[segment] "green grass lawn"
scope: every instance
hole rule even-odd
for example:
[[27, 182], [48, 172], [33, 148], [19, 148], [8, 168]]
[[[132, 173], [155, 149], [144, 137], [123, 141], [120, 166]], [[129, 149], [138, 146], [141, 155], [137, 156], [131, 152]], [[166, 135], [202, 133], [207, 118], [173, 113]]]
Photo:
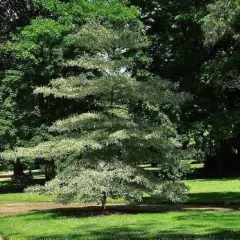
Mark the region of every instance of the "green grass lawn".
[[[201, 239], [221, 240], [230, 239], [240, 239], [240, 211], [179, 211], [181, 210], [169, 211], [162, 206], [158, 208], [150, 206], [143, 210], [142, 208], [114, 207], [109, 207], [109, 212], [115, 214], [108, 216], [96, 216], [92, 217], [92, 215], [98, 215], [97, 210], [89, 209], [71, 209], [36, 212], [32, 212], [20, 215], [0, 217], [0, 231], [10, 239], [32, 239], [36, 240], [43, 239], [125, 239], [176, 239], [180, 240]], [[221, 205], [234, 204], [240, 204], [240, 179], [200, 179], [196, 180], [189, 180], [183, 181], [190, 187], [189, 196], [189, 203], [200, 204], [217, 204]], [[52, 202], [52, 197], [35, 194], [23, 193], [10, 193], [8, 194], [0, 194], [0, 204], [16, 203], [23, 202], [31, 204], [35, 202]], [[9, 187], [9, 182], [0, 182], [0, 187], [5, 188]], [[124, 201], [120, 199], [115, 201], [110, 200], [111, 203]]]
[[[198, 179], [196, 180], [184, 180], [185, 184], [190, 188], [188, 194], [189, 198], [188, 203], [199, 204], [222, 204], [226, 205], [231, 204], [240, 204], [240, 179]], [[12, 186], [7, 182], [0, 182], [0, 188], [7, 189], [12, 187], [13, 193], [5, 194], [0, 194], [0, 202], [37, 202], [45, 201], [47, 202], [52, 201], [53, 197], [35, 194], [21, 193], [15, 192], [18, 190], [16, 186]], [[124, 201], [120, 199], [115, 200], [110, 200], [111, 203]], [[154, 203], [158, 203], [158, 200], [155, 200]]]
[[[215, 205], [232, 205], [236, 204], [240, 205], [240, 178], [231, 179], [229, 178], [225, 178], [221, 179], [203, 179], [189, 180], [185, 180], [184, 183], [190, 188], [187, 194], [189, 198], [187, 202], [188, 204], [192, 204]], [[146, 197], [145, 202], [149, 204], [158, 204], [162, 202], [162, 200], [158, 198], [151, 199], [147, 198]]]
[[218, 204], [240, 204], [240, 178], [232, 179], [225, 178], [223, 179], [206, 179], [188, 180], [184, 181], [186, 185], [190, 188], [188, 193], [189, 199], [188, 203], [200, 203], [207, 204], [211, 203]]
[[17, 203], [26, 202], [30, 203], [39, 202], [51, 202], [53, 199], [53, 197], [51, 196], [40, 195], [36, 193], [13, 193], [9, 194], [0, 194], [0, 204], [5, 203], [10, 203], [19, 202]]
[[191, 166], [192, 169], [202, 169], [204, 166], [204, 164], [202, 163], [192, 163]]
[[160, 212], [158, 211], [149, 213], [143, 212], [128, 213], [127, 209], [118, 212], [118, 209], [111, 209], [115, 214], [108, 216], [95, 216], [95, 217], [81, 216], [80, 210], [75, 209], [74, 214], [68, 210], [62, 210], [39, 212], [35, 212], [21, 215], [5, 217], [0, 217], [0, 231], [11, 240], [31, 239], [37, 240], [42, 239], [101, 239], [103, 240], [112, 239], [177, 239], [181, 240], [188, 239], [214, 239], [218, 240], [229, 239], [240, 239], [240, 211], [190, 211]]

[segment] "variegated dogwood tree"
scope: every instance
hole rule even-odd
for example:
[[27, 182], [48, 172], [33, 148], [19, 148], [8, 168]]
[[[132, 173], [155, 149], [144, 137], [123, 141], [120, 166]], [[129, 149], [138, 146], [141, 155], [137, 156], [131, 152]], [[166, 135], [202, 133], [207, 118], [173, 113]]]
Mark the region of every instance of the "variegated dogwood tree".
[[157, 78], [148, 73], [144, 67], [140, 69], [137, 65], [146, 61], [142, 50], [148, 46], [148, 41], [141, 26], [126, 25], [120, 28], [113, 28], [109, 25], [97, 22], [91, 22], [79, 28], [65, 39], [65, 46], [73, 49], [73, 57], [64, 62], [62, 77], [52, 80], [50, 84], [36, 89], [36, 94], [42, 94], [46, 96], [53, 95], [57, 98], [64, 98], [76, 101], [83, 101], [86, 105], [88, 110], [84, 112], [80, 111], [73, 115], [55, 122], [50, 129], [54, 137], [50, 140], [32, 148], [18, 148], [14, 151], [3, 153], [4, 158], [25, 157], [55, 159], [58, 172], [56, 178], [42, 187], [38, 186], [30, 189], [50, 194], [55, 194], [58, 202], [66, 204], [72, 201], [99, 202], [105, 207], [107, 197], [115, 198], [120, 197], [136, 202], [141, 202], [144, 195], [159, 196], [176, 202], [184, 199], [185, 186], [178, 180], [161, 179], [158, 175], [144, 168], [143, 164], [148, 162], [155, 163], [160, 169], [167, 164], [177, 166], [181, 165], [178, 152], [180, 144], [178, 140], [177, 133], [166, 112], [173, 111], [177, 112], [180, 105], [186, 98], [186, 94], [173, 92], [176, 87], [168, 82]]

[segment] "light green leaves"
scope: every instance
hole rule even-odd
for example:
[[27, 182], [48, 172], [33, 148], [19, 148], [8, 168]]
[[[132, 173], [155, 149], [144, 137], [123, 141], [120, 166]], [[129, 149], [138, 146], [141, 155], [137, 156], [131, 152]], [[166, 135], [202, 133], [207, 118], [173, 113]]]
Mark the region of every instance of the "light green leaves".
[[208, 5], [208, 8], [209, 14], [207, 15], [203, 18], [203, 23], [202, 27], [205, 34], [205, 43], [208, 44], [213, 45], [225, 35], [230, 33], [231, 34], [235, 34], [233, 28], [232, 30], [232, 25], [233, 25], [238, 13], [239, 13], [239, 2], [236, 0], [219, 0], [214, 3]]

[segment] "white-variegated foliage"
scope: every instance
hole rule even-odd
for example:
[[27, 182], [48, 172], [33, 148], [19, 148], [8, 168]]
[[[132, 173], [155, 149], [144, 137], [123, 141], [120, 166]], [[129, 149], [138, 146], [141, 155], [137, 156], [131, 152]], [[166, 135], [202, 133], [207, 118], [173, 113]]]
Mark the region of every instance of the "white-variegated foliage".
[[[63, 66], [67, 69], [75, 68], [81, 70], [79, 74], [72, 74], [68, 76], [52, 80], [51, 85], [36, 89], [36, 93], [58, 97], [83, 101], [91, 96], [95, 107], [87, 112], [75, 115], [65, 119], [57, 121], [50, 130], [58, 134], [58, 136], [33, 148], [28, 149], [20, 148], [13, 152], [4, 152], [4, 158], [23, 157], [39, 157], [47, 159], [56, 159], [59, 171], [58, 176], [44, 187], [36, 188], [47, 193], [56, 194], [58, 202], [67, 203], [74, 200], [89, 201], [100, 201], [103, 191], [112, 197], [120, 197], [140, 201], [144, 194], [156, 195], [170, 199], [175, 202], [183, 199], [184, 186], [178, 182], [162, 181], [150, 171], [143, 169], [140, 164], [151, 162], [159, 164], [177, 161], [176, 155], [176, 149], [179, 145], [174, 128], [169, 119], [160, 109], [177, 108], [186, 96], [182, 93], [175, 93], [169, 89], [169, 83], [152, 77], [140, 80], [136, 79], [132, 73], [135, 66], [134, 57], [137, 51], [147, 46], [148, 42], [140, 30], [131, 30], [131, 26], [126, 26], [126, 29], [114, 30], [97, 23], [91, 23], [80, 28], [77, 33], [66, 38], [66, 45], [73, 44], [79, 54], [73, 59], [67, 61]], [[132, 108], [139, 105], [148, 110], [155, 109], [159, 112], [155, 121], [145, 115], [138, 114]]]

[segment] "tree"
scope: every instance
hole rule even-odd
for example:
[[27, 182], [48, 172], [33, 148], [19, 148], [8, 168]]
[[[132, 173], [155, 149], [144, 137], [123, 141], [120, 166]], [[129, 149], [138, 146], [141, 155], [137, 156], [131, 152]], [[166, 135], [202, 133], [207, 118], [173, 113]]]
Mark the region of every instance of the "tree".
[[[207, 102], [203, 102], [199, 93], [202, 87], [200, 78], [201, 74], [201, 68], [204, 62], [209, 56], [209, 51], [204, 45], [204, 38], [201, 26], [201, 20], [207, 13], [206, 6], [209, 1], [181, 1], [177, 0], [171, 1], [140, 0], [140, 1], [131, 0], [131, 3], [140, 7], [142, 11], [142, 19], [147, 30], [147, 34], [152, 40], [150, 45], [148, 51], [153, 60], [150, 69], [151, 72], [174, 83], [179, 85], [179, 90], [188, 92], [193, 96], [191, 100], [182, 107], [180, 114], [167, 113], [171, 119], [178, 126], [178, 130], [184, 138], [184, 148], [192, 150], [192, 157], [197, 158], [194, 152], [199, 152], [200, 144], [195, 144], [200, 142], [207, 129], [202, 129], [201, 134], [199, 130], [202, 125], [201, 120], [206, 117], [202, 115], [201, 108], [206, 107]], [[204, 144], [201, 144], [202, 149], [204, 150]], [[199, 124], [195, 123], [199, 120]]]
[[[75, 25], [80, 26], [93, 18], [103, 21], [108, 21], [121, 27], [126, 21], [133, 22], [138, 22], [138, 10], [134, 8], [128, 8], [116, 0], [107, 1], [104, 5], [99, 1], [86, 1], [82, 0], [74, 1], [62, 1], [56, 0], [42, 1], [36, 0], [32, 1], [24, 0], [19, 0], [11, 1], [5, 0], [1, 2], [0, 9], [3, 13], [1, 16], [3, 26], [1, 29], [3, 32], [0, 47], [0, 62], [1, 66], [0, 75], [1, 79], [0, 88], [0, 119], [1, 123], [0, 134], [0, 138], [1, 142], [0, 151], [11, 149], [18, 147], [28, 147], [36, 145], [43, 141], [47, 140], [51, 137], [46, 128], [58, 118], [62, 118], [72, 113], [84, 110], [85, 106], [81, 103], [76, 103], [70, 100], [62, 99], [56, 99], [50, 96], [44, 99], [42, 96], [33, 94], [33, 89], [39, 86], [48, 84], [51, 79], [58, 77], [62, 67], [61, 67], [63, 60], [74, 54], [73, 49], [69, 48], [65, 49], [63, 41], [65, 36], [70, 33]], [[24, 162], [26, 160], [22, 159], [12, 159], [11, 164]], [[1, 164], [9, 163], [2, 159]]]
[[67, 203], [74, 200], [81, 200], [89, 202], [100, 200], [105, 208], [106, 196], [117, 197], [121, 196], [133, 201], [141, 201], [144, 194], [161, 196], [173, 201], [181, 201], [184, 197], [185, 186], [177, 180], [162, 180], [151, 172], [140, 166], [148, 161], [156, 162], [161, 169], [166, 163], [180, 165], [180, 161], [177, 154], [180, 146], [174, 126], [165, 113], [165, 109], [177, 112], [180, 104], [185, 101], [187, 95], [183, 93], [174, 93], [176, 87], [168, 82], [157, 78], [150, 74], [144, 69], [135, 69], [139, 62], [145, 63], [149, 60], [144, 55], [142, 49], [146, 47], [148, 42], [146, 37], [142, 34], [143, 30], [140, 24], [129, 24], [124, 27], [112, 27], [105, 23], [92, 22], [76, 29], [75, 33], [68, 36], [65, 40], [66, 46], [75, 46], [75, 57], [65, 62], [63, 66], [63, 75], [56, 79], [52, 80], [50, 86], [37, 88], [36, 92], [41, 93], [45, 96], [53, 95], [57, 98], [73, 99], [77, 102], [83, 100], [85, 104], [92, 103], [86, 111], [58, 121], [51, 127], [51, 131], [58, 133], [56, 137], [33, 148], [17, 148], [15, 152], [6, 152], [2, 155], [6, 158], [39, 156], [38, 157], [57, 159], [58, 176], [39, 190], [48, 193], [56, 193], [58, 202]]
[[[19, 33], [15, 35], [11, 42], [6, 42], [6, 47], [9, 54], [8, 58], [11, 59], [11, 68], [5, 71], [0, 87], [0, 99], [1, 107], [0, 112], [3, 125], [0, 134], [2, 144], [0, 150], [12, 149], [16, 146], [31, 146], [49, 138], [49, 135], [46, 130], [49, 125], [55, 120], [54, 113], [57, 114], [54, 110], [54, 101], [50, 102], [50, 98], [44, 101], [41, 97], [33, 95], [33, 88], [41, 84], [48, 83], [48, 78], [55, 76], [62, 59], [61, 51], [59, 47], [64, 35], [67, 31], [66, 26], [59, 24], [54, 20], [38, 18], [34, 20]], [[22, 160], [18, 159], [10, 162], [14, 165], [17, 161], [19, 167]], [[15, 171], [19, 176], [23, 175], [23, 171]]]
[[185, 105], [180, 116], [180, 121], [175, 121], [179, 127], [179, 131], [186, 136], [185, 147], [198, 149], [204, 153], [206, 162], [206, 167], [214, 173], [232, 173], [240, 170], [239, 159], [239, 96], [238, 80], [239, 58], [239, 2], [234, 0], [225, 1], [221, 0], [215, 1], [147, 1], [143, 0], [137, 1], [133, 0], [130, 2], [142, 8], [142, 18], [148, 30], [148, 34], [153, 39], [152, 44], [149, 48], [150, 55], [153, 59], [153, 63], [150, 70], [162, 77], [178, 83], [182, 91], [190, 92], [193, 96], [192, 101]]
[[9, 37], [9, 34], [16, 31], [16, 28], [25, 26], [25, 25], [29, 24], [29, 21], [36, 16], [44, 13], [44, 11], [42, 11], [34, 5], [33, 1], [23, 0], [2, 0], [0, 4], [0, 29], [1, 35], [0, 39], [3, 38]]
[[196, 124], [201, 127], [202, 146], [205, 150], [207, 158], [206, 167], [216, 173], [225, 174], [235, 173], [240, 171], [239, 156], [239, 111], [239, 90], [237, 86], [239, 71], [239, 26], [238, 22], [239, 18], [239, 5], [238, 1], [223, 1], [219, 0], [207, 6], [207, 15], [201, 21], [204, 37], [205, 48], [209, 51], [207, 56], [202, 64], [199, 74], [199, 89], [197, 93], [196, 106], [198, 113], [195, 119], [200, 123]]

